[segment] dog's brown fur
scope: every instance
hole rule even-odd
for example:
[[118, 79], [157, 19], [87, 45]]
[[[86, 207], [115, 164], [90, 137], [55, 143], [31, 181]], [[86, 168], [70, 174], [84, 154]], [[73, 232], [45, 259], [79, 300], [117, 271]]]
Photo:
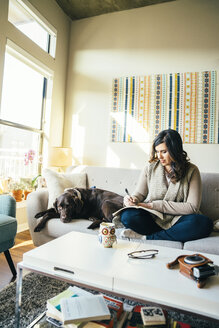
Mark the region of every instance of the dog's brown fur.
[[112, 222], [112, 213], [120, 209], [123, 205], [123, 197], [113, 192], [96, 188], [85, 189], [83, 188], [75, 188], [71, 189], [68, 189], [62, 194], [57, 198], [53, 205], [54, 207], [47, 210], [43, 212], [36, 214], [35, 218], [42, 218], [33, 231], [37, 232], [41, 231], [45, 226], [48, 220], [55, 218], [60, 218], [62, 222], [66, 223], [71, 221], [75, 219], [89, 219], [93, 221], [93, 223], [87, 229], [93, 229], [99, 226], [101, 222]]

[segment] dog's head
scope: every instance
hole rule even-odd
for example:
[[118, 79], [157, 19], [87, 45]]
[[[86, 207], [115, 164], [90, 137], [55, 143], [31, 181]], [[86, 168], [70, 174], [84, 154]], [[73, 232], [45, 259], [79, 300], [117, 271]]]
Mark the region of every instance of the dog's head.
[[56, 200], [53, 205], [55, 209], [60, 216], [61, 221], [65, 223], [67, 223], [74, 219], [80, 218], [80, 213], [83, 206], [83, 201], [82, 201], [80, 192], [76, 189], [66, 189], [64, 193], [57, 197]]

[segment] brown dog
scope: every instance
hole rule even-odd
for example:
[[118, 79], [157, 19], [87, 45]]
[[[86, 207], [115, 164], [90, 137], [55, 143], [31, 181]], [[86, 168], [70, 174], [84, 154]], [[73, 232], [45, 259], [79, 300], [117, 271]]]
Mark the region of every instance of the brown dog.
[[70, 189], [66, 189], [64, 193], [57, 197], [53, 205], [54, 207], [47, 210], [43, 212], [36, 214], [35, 218], [42, 218], [33, 231], [37, 232], [41, 231], [45, 226], [47, 221], [53, 218], [60, 218], [62, 222], [67, 223], [75, 219], [89, 219], [94, 221], [87, 229], [93, 229], [99, 226], [101, 222], [112, 222], [112, 213], [113, 213], [123, 207], [123, 197], [113, 192], [95, 188], [86, 189], [82, 188], [74, 188]]

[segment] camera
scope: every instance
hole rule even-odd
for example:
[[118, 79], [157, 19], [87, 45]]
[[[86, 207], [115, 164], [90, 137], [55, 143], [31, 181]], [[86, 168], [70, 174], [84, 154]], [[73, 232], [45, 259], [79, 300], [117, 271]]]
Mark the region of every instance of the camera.
[[184, 258], [184, 262], [187, 264], [192, 265], [192, 271], [194, 278], [199, 279], [204, 279], [210, 276], [217, 275], [219, 272], [219, 267], [214, 265], [213, 263], [209, 262], [206, 261], [206, 258], [199, 254], [195, 254], [191, 256], [187, 256]]
[[219, 266], [213, 264], [213, 261], [201, 254], [195, 254], [191, 255], [182, 255], [178, 256], [175, 260], [167, 264], [168, 269], [172, 269], [175, 265], [179, 263], [180, 273], [181, 273], [187, 277], [196, 281], [199, 288], [202, 288], [205, 284], [206, 281], [208, 277], [212, 276], [217, 275], [219, 274]]
[[216, 275], [219, 273], [219, 267], [214, 265], [211, 261], [206, 261], [206, 258], [203, 256], [199, 254], [193, 254], [195, 255], [187, 256], [184, 258], [184, 262], [192, 267], [192, 273], [195, 279], [205, 279], [211, 276]]
[[210, 263], [197, 267], [194, 267], [193, 270], [193, 276], [198, 279], [206, 278], [210, 276], [217, 275], [219, 274], [219, 266], [214, 265]]

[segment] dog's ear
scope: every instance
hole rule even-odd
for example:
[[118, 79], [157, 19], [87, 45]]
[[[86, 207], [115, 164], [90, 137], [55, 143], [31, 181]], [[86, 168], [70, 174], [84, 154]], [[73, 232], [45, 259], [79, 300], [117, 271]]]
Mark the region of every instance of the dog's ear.
[[57, 198], [53, 204], [53, 206], [56, 212], [58, 213], [57, 202]]
[[76, 194], [75, 193], [74, 189], [72, 188], [65, 188], [64, 191], [65, 194], [66, 192], [72, 195]]

